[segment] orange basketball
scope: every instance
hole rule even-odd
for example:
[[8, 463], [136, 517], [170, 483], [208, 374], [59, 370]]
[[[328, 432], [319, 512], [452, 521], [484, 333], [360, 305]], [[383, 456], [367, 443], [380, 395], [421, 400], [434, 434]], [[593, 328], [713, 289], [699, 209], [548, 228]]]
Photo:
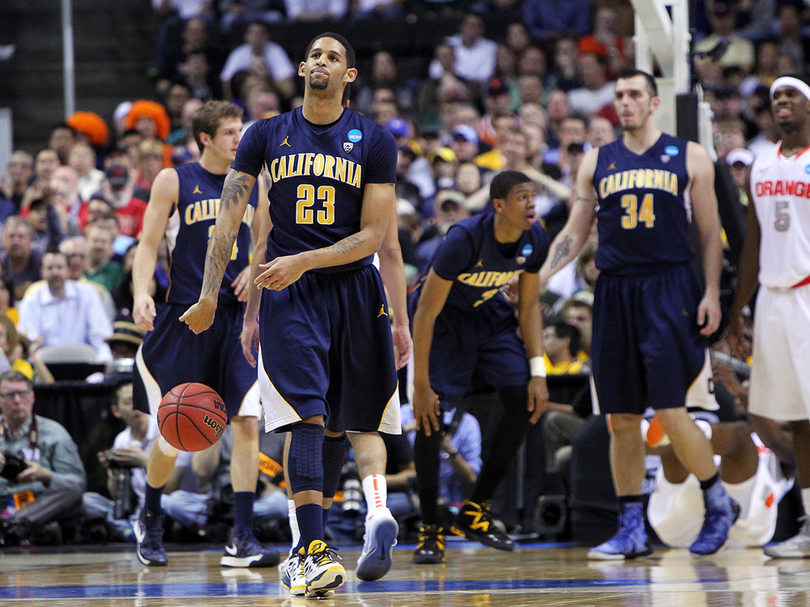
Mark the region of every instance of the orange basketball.
[[157, 420], [160, 433], [169, 444], [178, 449], [189, 452], [201, 451], [217, 442], [224, 431], [227, 421], [226, 407], [220, 395], [213, 389], [203, 384], [191, 382], [178, 385], [170, 390], [162, 399], [158, 411]]

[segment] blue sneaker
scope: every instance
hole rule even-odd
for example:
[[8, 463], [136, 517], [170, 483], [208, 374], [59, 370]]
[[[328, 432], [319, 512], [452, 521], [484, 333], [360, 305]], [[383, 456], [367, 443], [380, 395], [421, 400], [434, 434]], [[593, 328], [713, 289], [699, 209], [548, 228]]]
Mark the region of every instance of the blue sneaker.
[[366, 522], [365, 542], [357, 564], [356, 575], [358, 579], [365, 581], [374, 581], [383, 577], [390, 569], [392, 565], [392, 551], [397, 542], [399, 527], [395, 519], [387, 508], [380, 508]]
[[643, 512], [643, 504], [638, 502], [623, 504], [623, 509], [619, 516], [618, 529], [615, 535], [605, 542], [593, 548], [588, 552], [587, 557], [593, 560], [625, 560], [650, 555], [652, 550], [644, 525]]
[[142, 509], [139, 517], [133, 526], [133, 531], [137, 545], [136, 552], [139, 561], [146, 566], [166, 566], [168, 562], [167, 555], [163, 547], [162, 539], [163, 533], [163, 513], [156, 515], [150, 510]]
[[278, 564], [280, 560], [280, 555], [278, 551], [264, 546], [257, 540], [250, 529], [233, 529], [231, 536], [231, 541], [225, 548], [225, 552], [220, 561], [221, 566], [229, 567], [248, 568], [272, 567]]
[[696, 540], [689, 548], [691, 553], [699, 555], [707, 555], [714, 554], [726, 544], [730, 528], [738, 519], [740, 512], [740, 506], [736, 501], [729, 497], [727, 506], [721, 509], [715, 508], [707, 508], [702, 528]]

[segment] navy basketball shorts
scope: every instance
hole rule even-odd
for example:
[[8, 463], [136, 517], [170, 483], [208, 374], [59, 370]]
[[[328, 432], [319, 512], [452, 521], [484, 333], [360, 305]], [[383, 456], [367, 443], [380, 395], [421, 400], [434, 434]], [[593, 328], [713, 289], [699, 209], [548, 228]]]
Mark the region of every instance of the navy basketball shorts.
[[370, 265], [356, 270], [332, 273], [310, 272], [282, 291], [263, 290], [260, 314], [259, 384], [267, 431], [284, 430], [290, 425], [312, 416], [324, 415], [327, 429], [336, 432], [343, 431], [401, 433], [398, 389], [389, 314], [381, 278], [376, 268]]
[[240, 335], [242, 328], [244, 306], [240, 303], [227, 303], [219, 302], [214, 322], [208, 330], [196, 336], [179, 318], [190, 306], [183, 304], [164, 304], [159, 310], [154, 321], [154, 330], [148, 333], [138, 350], [134, 367], [133, 400], [137, 409], [156, 415], [162, 396], [175, 386], [187, 382], [198, 382], [213, 388], [224, 400], [227, 410], [228, 419], [236, 415], [260, 417], [261, 411], [256, 369], [250, 366], [242, 352]]
[[690, 267], [682, 264], [647, 275], [623, 276], [600, 274], [595, 290], [592, 339], [592, 371], [600, 413], [642, 414], [647, 406], [657, 409], [685, 407], [687, 392], [700, 374], [706, 360], [706, 341], [697, 324], [697, 307], [701, 296]]
[[431, 386], [440, 397], [443, 409], [450, 410], [467, 394], [487, 389], [495, 389], [528, 384], [530, 379], [529, 368], [524, 344], [518, 335], [518, 323], [511, 305], [499, 298], [493, 298], [480, 310], [472, 311], [446, 306], [436, 319], [429, 361], [429, 370]]

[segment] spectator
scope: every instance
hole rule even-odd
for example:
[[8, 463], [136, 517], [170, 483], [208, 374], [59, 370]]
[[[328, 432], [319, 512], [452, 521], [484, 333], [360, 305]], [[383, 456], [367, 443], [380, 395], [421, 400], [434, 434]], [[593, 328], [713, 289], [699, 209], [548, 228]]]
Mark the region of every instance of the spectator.
[[136, 239], [141, 231], [143, 220], [147, 205], [146, 201], [135, 196], [135, 174], [129, 156], [117, 150], [110, 152], [105, 160], [104, 179], [101, 184], [99, 192], [112, 208], [120, 223], [119, 233]]
[[36, 155], [34, 170], [34, 181], [33, 186], [41, 189], [48, 184], [53, 173], [60, 164], [56, 151], [50, 148], [42, 148]]
[[744, 206], [748, 206], [749, 201], [747, 190], [747, 171], [754, 159], [754, 154], [746, 148], [737, 148], [728, 152], [725, 157], [726, 162], [730, 168], [730, 172], [735, 185], [738, 189], [740, 203]]
[[152, 138], [164, 141], [170, 133], [171, 127], [171, 123], [168, 115], [164, 107], [157, 102], [145, 100], [139, 100], [134, 102], [127, 116], [125, 124], [127, 130], [135, 129], [143, 139], [148, 139]]
[[616, 132], [612, 123], [606, 118], [597, 115], [592, 117], [588, 122], [586, 134], [586, 140], [593, 148], [601, 146], [616, 140]]
[[90, 146], [95, 152], [103, 149], [108, 144], [109, 138], [109, 130], [105, 121], [96, 113], [84, 111], [75, 112], [66, 122], [75, 130], [77, 143], [81, 142]]
[[87, 240], [89, 257], [88, 258], [89, 263], [85, 274], [88, 280], [99, 283], [111, 291], [117, 287], [123, 279], [123, 270], [118, 262], [113, 259], [114, 252], [113, 244], [116, 234], [111, 233], [109, 229], [96, 222], [88, 225], [85, 231]]
[[159, 435], [157, 424], [153, 417], [137, 410], [133, 406], [131, 381], [124, 381], [117, 387], [115, 400], [111, 406], [112, 415], [126, 424], [126, 428], [115, 437], [112, 447], [97, 454], [98, 459], [107, 472], [107, 488], [113, 500], [94, 492], [83, 493], [82, 500], [85, 517], [90, 519], [104, 517], [108, 526], [112, 529], [112, 540], [132, 540], [131, 526], [143, 506], [146, 478], [146, 464], [148, 460], [148, 452], [153, 442]]
[[455, 127], [451, 132], [451, 140], [448, 147], [454, 152], [459, 162], [463, 162], [472, 161], [479, 154], [479, 143], [478, 136], [474, 128], [464, 124], [462, 124]]
[[[735, 11], [734, 6], [721, 2], [714, 2], [709, 18], [712, 30], [712, 34], [695, 44], [695, 52], [704, 53], [716, 46], [721, 37], [729, 37], [731, 42], [725, 54], [716, 63], [720, 66], [727, 66], [736, 65], [742, 68], [747, 75], [753, 67], [755, 57], [753, 44], [749, 41], [735, 33]], [[707, 77], [711, 63], [710, 59], [702, 57], [695, 57], [695, 67], [702, 81]]]
[[32, 156], [27, 152], [18, 150], [13, 153], [9, 159], [7, 167], [7, 174], [0, 179], [0, 198], [5, 197], [13, 202], [16, 210], [19, 210], [23, 196], [28, 188], [34, 175], [34, 161]]
[[[497, 45], [494, 41], [484, 38], [485, 26], [484, 18], [476, 14], [466, 14], [459, 27], [459, 33], [446, 39], [446, 42], [454, 48], [456, 60], [455, 73], [464, 78], [482, 83], [486, 83], [494, 75]], [[441, 73], [434, 73], [435, 69], [432, 63], [431, 68], [431, 77], [439, 77]]]
[[79, 194], [77, 173], [71, 166], [60, 166], [52, 174], [49, 186], [51, 193], [51, 203], [57, 212], [59, 219], [59, 228], [63, 236], [79, 235], [87, 222], [88, 206], [87, 202], [82, 200]]
[[176, 45], [170, 44], [158, 47], [156, 61], [156, 71], [158, 79], [156, 86], [156, 92], [160, 95], [165, 93], [174, 79], [181, 74], [181, 66], [192, 53], [201, 51], [206, 53], [209, 65], [216, 66], [217, 51], [211, 43], [211, 38], [206, 21], [200, 17], [192, 17], [185, 22], [180, 39]]
[[157, 175], [164, 167], [165, 153], [165, 149], [162, 143], [155, 139], [151, 138], [147, 138], [142, 141], [138, 147], [137, 158], [135, 165], [137, 170], [135, 187], [133, 191], [133, 196], [138, 199], [148, 201], [152, 185]]
[[523, 22], [528, 29], [531, 36], [540, 40], [549, 40], [561, 34], [572, 34], [578, 37], [586, 36], [590, 28], [590, 20], [591, 4], [589, 0], [525, 0], [522, 9]]
[[[67, 262], [67, 279], [79, 282], [89, 285], [96, 289], [101, 299], [104, 308], [111, 321], [116, 317], [116, 305], [110, 291], [103, 285], [97, 282], [88, 280], [86, 276], [89, 266], [89, 253], [86, 239], [82, 236], [65, 238], [59, 245], [59, 251], [64, 254]], [[46, 286], [45, 281], [39, 281], [40, 286]]]
[[438, 113], [440, 104], [444, 101], [474, 101], [478, 99], [479, 91], [479, 85], [476, 81], [467, 79], [459, 75], [456, 71], [456, 53], [454, 48], [450, 43], [442, 42], [435, 47], [433, 60], [430, 65], [428, 78], [423, 80], [417, 92], [417, 113], [421, 124], [435, 121], [434, 113]]
[[40, 258], [47, 250], [56, 248], [61, 240], [61, 233], [59, 227], [59, 219], [56, 210], [43, 198], [36, 198], [30, 204], [27, 210], [27, 217], [33, 232], [32, 249]]
[[252, 88], [247, 94], [245, 99], [246, 119], [243, 124], [242, 134], [256, 121], [276, 115], [280, 112], [280, 101], [278, 96], [272, 89], [260, 86]]
[[170, 90], [178, 85], [188, 89], [192, 98], [205, 102], [214, 99], [220, 99], [223, 94], [222, 84], [213, 70], [207, 54], [203, 51], [195, 51], [189, 53], [178, 67], [179, 73], [171, 82]]
[[517, 72], [518, 76], [530, 75], [534, 75], [539, 77], [545, 90], [553, 90], [557, 88], [556, 79], [553, 72], [549, 71], [547, 59], [545, 51], [540, 46], [534, 45], [530, 45], [518, 58]]
[[565, 92], [582, 86], [577, 71], [577, 62], [579, 55], [579, 49], [577, 39], [571, 36], [563, 36], [557, 39], [554, 48], [554, 54], [553, 71], [555, 78], [557, 88]]
[[604, 5], [597, 8], [594, 18], [593, 32], [579, 40], [579, 52], [583, 54], [594, 53], [603, 58], [607, 64], [609, 77], [615, 75], [622, 69], [630, 66], [631, 52], [631, 44], [630, 40], [620, 35], [618, 24], [618, 12], [613, 6]]
[[289, 100], [294, 92], [294, 78], [296, 71], [285, 50], [279, 45], [270, 41], [269, 33], [265, 24], [258, 22], [254, 22], [247, 27], [244, 37], [245, 43], [233, 50], [228, 57], [220, 76], [223, 88], [227, 97], [233, 97], [234, 91], [231, 86], [231, 80], [237, 72], [250, 69], [251, 63], [254, 58], [262, 59], [271, 77], [275, 89], [282, 98]]
[[0, 251], [0, 261], [4, 274], [14, 287], [13, 299], [18, 301], [22, 298], [30, 284], [40, 279], [40, 272], [41, 258], [32, 249], [33, 235], [33, 229], [27, 219], [17, 216], [12, 216], [7, 219], [3, 235], [3, 245]]
[[579, 341], [580, 347], [577, 357], [584, 361], [589, 359], [592, 331], [593, 311], [591, 303], [574, 298], [570, 298], [565, 301], [560, 314], [564, 322], [574, 326], [579, 330], [580, 337]]
[[495, 123], [499, 118], [506, 117], [514, 118], [514, 116], [511, 111], [511, 100], [509, 87], [503, 82], [497, 79], [492, 79], [489, 83], [484, 101], [486, 112], [479, 122], [477, 129], [480, 141], [491, 147], [496, 147], [499, 142], [497, 129]]
[[7, 315], [0, 315], [0, 348], [4, 353], [13, 370], [18, 371], [37, 384], [53, 383], [54, 379], [47, 367], [38, 357], [35, 352], [31, 352], [28, 348], [29, 343], [20, 336], [13, 321]]
[[88, 201], [91, 195], [97, 192], [104, 177], [104, 172], [96, 168], [96, 155], [93, 149], [87, 143], [79, 142], [74, 145], [69, 154], [68, 165], [76, 171], [78, 191], [80, 197], [82, 201]]
[[583, 369], [584, 361], [579, 358], [580, 346], [580, 333], [576, 326], [561, 321], [557, 321], [546, 326], [543, 334], [544, 352], [546, 368], [549, 375], [573, 374], [587, 372], [587, 366]]
[[96, 350], [98, 362], [108, 362], [112, 357], [109, 346], [104, 340], [112, 334], [112, 326], [95, 288], [67, 278], [67, 262], [64, 253], [46, 253], [42, 262], [42, 273], [48, 288], [39, 288], [24, 297], [20, 304], [20, 331], [30, 340], [44, 346], [80, 344], [89, 344]]
[[602, 56], [595, 53], [584, 53], [579, 56], [577, 65], [582, 87], [576, 88], [568, 92], [568, 97], [571, 107], [574, 112], [590, 115], [599, 113], [606, 108], [612, 108], [614, 93], [614, 84], [608, 78], [606, 61]]
[[371, 104], [374, 93], [378, 88], [384, 88], [391, 89], [394, 93], [398, 107], [403, 113], [410, 113], [415, 107], [414, 88], [400, 80], [397, 64], [392, 54], [387, 51], [378, 51], [373, 55], [371, 73], [368, 81], [355, 86], [358, 92], [353, 95], [352, 106], [358, 111], [368, 115], [371, 109]]
[[0, 410], [3, 414], [0, 438], [0, 471], [4, 478], [0, 478], [0, 496], [15, 506], [8, 506], [1, 524], [5, 545], [20, 544], [33, 535], [38, 543], [61, 543], [60, 521], [79, 514], [82, 494], [86, 483], [86, 475], [76, 445], [64, 427], [52, 420], [33, 414], [34, 392], [31, 380], [18, 371], [8, 371], [0, 375]]
[[[196, 113], [202, 106], [203, 102], [195, 98], [187, 100], [183, 107], [178, 127], [172, 131], [170, 135], [167, 139], [167, 143], [176, 146], [185, 146], [189, 141], [193, 141], [192, 127], [191, 126], [193, 118]], [[130, 166], [132, 160], [130, 156]]]
[[51, 127], [51, 132], [49, 140], [49, 148], [55, 150], [59, 158], [60, 164], [67, 164], [68, 160], [68, 156], [70, 151], [77, 140], [75, 131], [72, 127], [65, 123], [59, 123]]
[[572, 115], [572, 110], [566, 93], [561, 90], [554, 90], [549, 94], [547, 106], [548, 120], [546, 135], [546, 140], [550, 150], [559, 149], [561, 137], [561, 129], [564, 120]]

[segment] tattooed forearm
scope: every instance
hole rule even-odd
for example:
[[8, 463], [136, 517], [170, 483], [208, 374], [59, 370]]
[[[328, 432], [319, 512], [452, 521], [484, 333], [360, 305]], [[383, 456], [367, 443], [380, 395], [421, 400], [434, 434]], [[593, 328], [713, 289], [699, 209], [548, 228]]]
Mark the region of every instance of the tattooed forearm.
[[255, 181], [249, 176], [234, 169], [230, 169], [225, 181], [220, 202], [220, 209], [227, 212], [233, 205], [238, 205], [241, 199], [249, 195]]
[[550, 268], [555, 269], [570, 253], [573, 240], [570, 236], [566, 236], [555, 246]]
[[363, 244], [364, 241], [355, 235], [352, 235], [341, 240], [330, 247], [334, 253], [340, 254], [347, 253], [356, 249]]
[[236, 234], [222, 234], [215, 230], [209, 240], [206, 257], [204, 275], [201, 296], [217, 294], [221, 285], [227, 266], [230, 261]]

